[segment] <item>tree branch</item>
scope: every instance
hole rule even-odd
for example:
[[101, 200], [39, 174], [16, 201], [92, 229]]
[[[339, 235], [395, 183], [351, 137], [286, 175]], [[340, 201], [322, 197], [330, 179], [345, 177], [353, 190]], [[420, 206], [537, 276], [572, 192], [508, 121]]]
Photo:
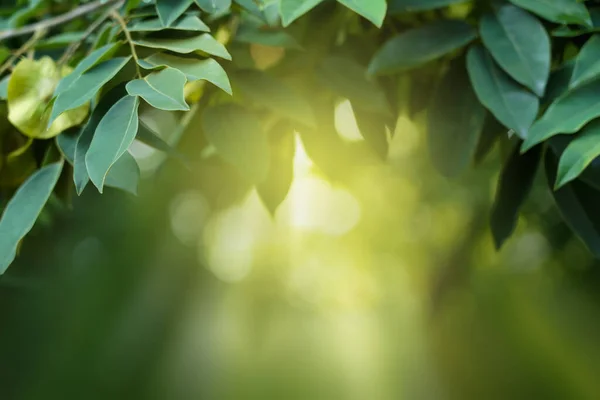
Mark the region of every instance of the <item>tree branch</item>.
[[39, 31], [44, 31], [56, 26], [57, 26], [78, 18], [84, 15], [95, 11], [103, 7], [112, 5], [120, 0], [98, 0], [91, 3], [78, 7], [64, 14], [16, 29], [11, 29], [0, 31], [0, 42], [9, 38], [30, 34]]

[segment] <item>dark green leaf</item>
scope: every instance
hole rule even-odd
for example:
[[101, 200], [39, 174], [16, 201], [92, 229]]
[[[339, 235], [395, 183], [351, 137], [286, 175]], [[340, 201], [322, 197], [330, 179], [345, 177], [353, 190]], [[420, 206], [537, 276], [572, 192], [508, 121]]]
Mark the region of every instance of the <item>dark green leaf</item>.
[[215, 148], [220, 157], [229, 163], [237, 167], [241, 175], [253, 183], [259, 183], [265, 180], [268, 173], [270, 162], [270, 152], [268, 140], [262, 129], [260, 121], [249, 111], [235, 104], [225, 104], [207, 108], [204, 112], [202, 119], [202, 125], [207, 139]]
[[265, 180], [257, 186], [257, 191], [268, 210], [274, 215], [278, 207], [286, 197], [292, 184], [293, 176], [293, 162], [295, 150], [295, 137], [293, 127], [285, 122], [281, 122], [276, 124], [270, 131], [268, 135], [270, 146], [271, 161], [269, 171]]
[[479, 102], [471, 86], [465, 64], [464, 59], [460, 58], [454, 61], [437, 88], [427, 115], [428, 119], [428, 145], [431, 158], [437, 169], [444, 175], [448, 177], [455, 177], [459, 175], [471, 164], [484, 123], [486, 113], [485, 109]]
[[167, 27], [174, 23], [189, 7], [192, 4], [193, 0], [156, 0], [156, 7], [157, 13], [163, 25]]
[[539, 107], [539, 101], [537, 97], [520, 86], [504, 73], [494, 62], [492, 58], [486, 50], [480, 46], [473, 46], [469, 51], [467, 57], [468, 72], [475, 92], [481, 103], [503, 124], [513, 130], [522, 138], [527, 137], [527, 133], [537, 115]]
[[565, 185], [556, 191], [551, 190], [556, 179], [557, 159], [553, 152], [547, 151], [545, 158], [545, 164], [547, 180], [556, 204], [563, 218], [567, 224], [584, 243], [596, 258], [600, 258], [600, 215], [598, 205], [600, 202], [600, 192], [580, 181], [574, 181]]
[[496, 248], [500, 249], [505, 240], [513, 233], [518, 221], [519, 210], [526, 199], [531, 189], [536, 173], [542, 153], [542, 147], [538, 146], [530, 152], [522, 155], [519, 152], [518, 146], [516, 146], [504, 166], [499, 179], [494, 203], [492, 210], [490, 222]]
[[186, 31], [192, 31], [209, 32], [210, 28], [199, 18], [194, 15], [186, 15], [166, 28], [158, 18], [149, 19], [140, 21], [129, 27], [129, 32], [152, 32], [167, 29]]
[[195, 37], [174, 39], [168, 39], [148, 38], [139, 40], [134, 42], [136, 44], [144, 47], [164, 49], [179, 53], [185, 54], [199, 51], [226, 59], [231, 61], [231, 57], [224, 46], [213, 38], [210, 34], [205, 34], [207, 33]]
[[423, 11], [435, 9], [445, 7], [453, 4], [464, 3], [467, 1], [465, 0], [388, 0], [388, 13], [391, 14], [409, 12]]
[[377, 75], [393, 74], [411, 69], [426, 63], [464, 46], [476, 38], [476, 32], [472, 27], [464, 22], [456, 20], [441, 20], [422, 27], [407, 31], [396, 36], [387, 41], [378, 51], [373, 58], [368, 68], [369, 75]]
[[231, 0], [195, 0], [199, 7], [206, 12], [212, 14], [220, 14], [229, 9], [231, 5]]

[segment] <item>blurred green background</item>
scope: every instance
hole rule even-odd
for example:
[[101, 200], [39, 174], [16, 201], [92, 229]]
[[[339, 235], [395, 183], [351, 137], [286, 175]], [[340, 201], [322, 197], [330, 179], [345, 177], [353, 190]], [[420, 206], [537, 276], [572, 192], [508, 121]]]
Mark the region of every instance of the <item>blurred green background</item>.
[[[146, 175], [138, 198], [113, 190], [101, 196], [88, 189], [68, 211], [53, 203], [24, 246], [21, 257], [0, 280], [0, 378], [2, 399], [471, 399], [600, 399], [599, 300], [600, 267], [560, 220], [541, 173], [515, 233], [499, 253], [494, 249], [487, 222], [500, 162], [493, 155], [458, 181], [447, 181], [432, 169], [419, 121], [401, 117], [391, 141], [387, 164], [370, 155], [349, 161], [338, 147], [319, 144], [336, 168], [326, 172], [315, 165], [308, 140], [297, 132], [293, 184], [287, 199], [272, 217], [255, 194], [208, 148], [198, 157], [199, 136], [187, 131], [181, 145], [194, 164], [188, 169], [137, 143], [132, 150]], [[336, 111], [337, 143], [360, 154], [364, 148], [347, 102], [341, 102]], [[163, 115], [155, 121], [169, 123]]]

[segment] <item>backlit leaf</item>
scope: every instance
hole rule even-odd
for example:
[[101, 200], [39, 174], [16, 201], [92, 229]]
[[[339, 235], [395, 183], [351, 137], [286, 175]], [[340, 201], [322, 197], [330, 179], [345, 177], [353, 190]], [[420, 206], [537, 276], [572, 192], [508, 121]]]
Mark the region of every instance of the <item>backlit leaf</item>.
[[386, 13], [387, 7], [386, 0], [338, 0], [338, 2], [349, 8], [355, 12], [359, 14], [370, 21], [378, 27], [381, 27]]
[[202, 125], [207, 139], [215, 148], [220, 157], [229, 163], [237, 167], [241, 175], [253, 183], [259, 183], [265, 180], [268, 173], [270, 162], [270, 155], [269, 142], [266, 135], [263, 131], [259, 120], [250, 112], [239, 105], [231, 104], [226, 104], [208, 108], [203, 112]]

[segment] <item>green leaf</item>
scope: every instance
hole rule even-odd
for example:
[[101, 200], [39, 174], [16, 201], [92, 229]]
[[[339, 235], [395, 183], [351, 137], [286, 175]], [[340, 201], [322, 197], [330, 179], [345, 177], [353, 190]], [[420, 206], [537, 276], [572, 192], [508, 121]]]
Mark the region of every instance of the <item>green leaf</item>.
[[8, 96], [8, 85], [10, 77], [10, 75], [9, 75], [4, 78], [0, 80], [0, 100], [7, 100]]
[[190, 38], [172, 39], [166, 39], [148, 38], [134, 41], [135, 44], [140, 46], [153, 48], [164, 49], [179, 53], [185, 54], [199, 51], [226, 59], [231, 61], [231, 56], [223, 45], [217, 41], [209, 34], [204, 34]]
[[93, 98], [101, 88], [105, 84], [119, 72], [132, 57], [118, 57], [100, 63], [83, 74], [76, 80], [65, 90], [59, 94], [53, 106], [49, 124], [51, 124], [58, 116], [67, 111], [82, 106]]
[[151, 129], [141, 120], [139, 122], [138, 132], [136, 136], [136, 139], [145, 144], [155, 149], [163, 152], [168, 155], [181, 161], [185, 161], [184, 157], [180, 154], [172, 147], [167, 143], [155, 132]]
[[55, 141], [56, 145], [60, 151], [63, 156], [71, 166], [74, 164], [76, 147], [79, 136], [68, 132], [64, 132], [59, 135], [55, 137]]
[[281, 47], [291, 49], [302, 49], [302, 48], [298, 41], [286, 31], [282, 30], [265, 30], [262, 26], [253, 24], [245, 24], [240, 26], [234, 38], [236, 42], [256, 44], [260, 44], [266, 46]]
[[86, 155], [85, 160], [90, 179], [101, 193], [102, 192], [106, 177], [108, 172], [113, 165], [127, 150], [135, 138], [138, 130], [138, 111], [139, 101], [138, 97], [126, 96], [112, 106], [99, 123]]
[[428, 119], [428, 145], [431, 158], [436, 168], [444, 175], [451, 178], [460, 175], [472, 162], [485, 119], [486, 110], [479, 102], [471, 86], [463, 57], [454, 61], [437, 88], [427, 115]]
[[111, 43], [101, 47], [91, 53], [79, 62], [73, 71], [68, 75], [61, 79], [54, 92], [54, 96], [57, 96], [61, 93], [70, 88], [70, 87], [75, 81], [81, 77], [81, 75], [99, 63], [108, 59], [118, 50], [121, 45], [120, 41], [115, 43]]
[[231, 0], [194, 0], [202, 10], [210, 14], [220, 14], [226, 11], [230, 8], [231, 4]]
[[173, 30], [190, 31], [210, 32], [210, 28], [199, 18], [194, 15], [186, 15], [180, 19], [179, 19], [169, 26], [164, 26], [159, 18], [154, 18], [140, 21], [128, 28], [130, 32], [154, 32], [169, 29]]
[[73, 178], [77, 194], [80, 195], [89, 181], [89, 176], [86, 164], [86, 155], [98, 126], [100, 122], [106, 114], [113, 106], [118, 101], [127, 95], [124, 83], [116, 86], [105, 94], [100, 100], [98, 104], [93, 111], [87, 123], [78, 136], [74, 157], [73, 170]]
[[7, 205], [0, 220], [0, 274], [3, 274], [15, 258], [18, 245], [27, 233], [31, 230], [41, 211], [51, 194], [58, 180], [63, 167], [62, 162], [48, 165], [42, 168], [29, 177], [25, 182], [17, 191]]
[[521, 9], [512, 5], [506, 5], [501, 7], [494, 12], [486, 15], [481, 19], [480, 28], [480, 34], [484, 44], [498, 64], [514, 79], [529, 88], [540, 97], [543, 96], [550, 70], [550, 39], [544, 27], [539, 20]]
[[140, 175], [141, 175], [139, 167], [134, 157], [127, 151], [119, 157], [114, 163], [107, 174], [104, 184], [106, 186], [123, 190], [137, 196], [138, 185], [140, 180]]
[[441, 20], [422, 27], [410, 30], [395, 36], [386, 42], [376, 53], [370, 63], [368, 70], [369, 75], [380, 75], [393, 74], [411, 69], [441, 57], [448, 53], [464, 46], [476, 38], [476, 31], [465, 22], [454, 20]]
[[305, 14], [313, 8], [322, 2], [324, 0], [280, 0], [280, 13], [282, 21], [282, 25], [285, 27], [289, 26], [291, 23]]
[[127, 92], [132, 96], [138, 96], [142, 98], [149, 104], [156, 108], [171, 111], [177, 110], [186, 111], [190, 109], [184, 98], [184, 86], [186, 82], [186, 78], [184, 74], [178, 70], [173, 68], [168, 67], [158, 72], [152, 73], [141, 79], [137, 79], [130, 82], [126, 85]]
[[600, 192], [580, 181], [574, 181], [565, 185], [556, 191], [551, 190], [556, 178], [557, 159], [553, 152], [547, 151], [545, 158], [545, 164], [547, 180], [556, 204], [564, 220], [571, 229], [584, 243], [589, 250], [596, 258], [600, 258], [600, 215], [598, 205], [600, 202]]
[[533, 124], [527, 137], [522, 146], [523, 152], [537, 144], [557, 134], [561, 133], [568, 134], [577, 132], [587, 123], [600, 115], [600, 98], [598, 94], [600, 91], [600, 81], [596, 81], [586, 85], [582, 86], [561, 96], [550, 105], [540, 119]]
[[559, 162], [555, 189], [559, 188], [565, 184], [579, 177], [582, 173], [600, 153], [600, 120], [594, 120], [584, 127], [568, 145], [562, 154]]
[[176, 21], [192, 4], [193, 0], [156, 0], [156, 10], [161, 22], [162, 22], [163, 26], [168, 27]]
[[498, 181], [494, 203], [492, 209], [490, 223], [495, 244], [497, 249], [500, 249], [505, 240], [510, 237], [516, 227], [520, 209], [530, 192], [533, 184], [542, 153], [542, 147], [538, 146], [532, 151], [522, 155], [519, 151], [518, 146], [516, 146], [510, 156], [506, 161]]
[[262, 130], [260, 121], [251, 113], [239, 105], [231, 104], [225, 104], [207, 108], [203, 113], [202, 125], [207, 139], [215, 148], [221, 158], [238, 168], [239, 172], [250, 182], [259, 183], [265, 180], [269, 169], [270, 159], [270, 152], [268, 138]]
[[489, 113], [488, 113], [486, 117], [474, 156], [474, 165], [477, 166], [482, 163], [493, 148], [496, 143], [502, 136], [507, 137], [508, 128], [499, 123], [495, 117]]
[[542, 104], [547, 104], [551, 103], [567, 91], [574, 69], [575, 64], [572, 60], [562, 65], [551, 73], [546, 89], [545, 95], [542, 99]]
[[576, 59], [574, 68], [568, 88], [572, 89], [590, 81], [600, 76], [600, 60], [598, 56], [600, 53], [600, 35], [593, 35], [582, 47]]
[[7, 91], [8, 119], [19, 131], [29, 137], [41, 139], [52, 138], [68, 128], [81, 124], [88, 115], [88, 106], [83, 103], [78, 105], [54, 120], [50, 121], [50, 111], [49, 107], [52, 103], [50, 99], [61, 77], [61, 73], [52, 59], [44, 57], [38, 60], [22, 59], [14, 68], [9, 81]]
[[579, 24], [588, 26], [592, 26], [592, 22], [589, 14], [584, 4], [574, 0], [509, 0], [514, 4], [522, 8], [532, 12], [547, 20], [558, 23], [567, 24]]
[[287, 196], [293, 180], [293, 162], [295, 151], [295, 137], [293, 127], [283, 121], [276, 124], [269, 132], [268, 136], [270, 147], [271, 160], [269, 171], [265, 180], [257, 186], [257, 191], [261, 199], [273, 216], [277, 209]]
[[232, 76], [235, 88], [249, 101], [259, 106], [268, 108], [280, 114], [281, 116], [286, 117], [303, 125], [313, 127], [315, 124], [315, 117], [309, 103], [302, 97], [282, 82], [270, 75], [260, 71], [241, 71]]
[[342, 97], [347, 98], [352, 104], [365, 110], [385, 115], [390, 113], [390, 108], [385, 94], [381, 86], [375, 80], [366, 78], [366, 68], [351, 59], [337, 56], [331, 56], [324, 59], [318, 71], [322, 82]]
[[386, 0], [338, 0], [338, 2], [349, 8], [373, 23], [376, 27], [381, 27], [386, 14], [387, 6]]
[[388, 14], [392, 14], [410, 12], [425, 11], [445, 7], [453, 4], [462, 3], [466, 3], [466, 0], [388, 0]]
[[387, 158], [389, 147], [386, 123], [386, 119], [381, 117], [381, 113], [374, 113], [352, 105], [353, 112], [361, 135], [369, 145], [383, 161]]
[[515, 82], [495, 64], [488, 52], [482, 46], [474, 46], [468, 50], [467, 59], [467, 66], [472, 85], [479, 100], [501, 123], [513, 130], [522, 138], [527, 137], [528, 131], [536, 117], [539, 109], [539, 101], [536, 96], [523, 88]]
[[141, 68], [150, 69], [165, 67], [169, 67], [174, 68], [184, 73], [188, 81], [207, 80], [227, 93], [231, 95], [232, 91], [228, 76], [225, 71], [218, 62], [212, 59], [199, 60], [194, 58], [184, 58], [164, 53], [157, 53], [139, 62]]

